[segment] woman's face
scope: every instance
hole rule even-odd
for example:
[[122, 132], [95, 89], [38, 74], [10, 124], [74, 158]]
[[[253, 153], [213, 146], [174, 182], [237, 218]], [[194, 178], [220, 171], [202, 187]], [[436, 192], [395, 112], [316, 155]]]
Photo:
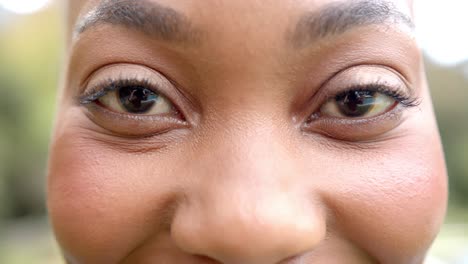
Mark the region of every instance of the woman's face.
[[446, 172], [438, 133], [419, 50], [415, 42], [409, 1], [295, 0], [238, 1], [222, 0], [148, 0], [86, 1], [69, 1], [70, 34], [67, 66], [64, 75], [50, 157], [48, 207], [57, 239], [69, 263], [221, 263], [225, 264], [362, 263], [410, 264], [421, 263], [442, 222], [446, 204]]

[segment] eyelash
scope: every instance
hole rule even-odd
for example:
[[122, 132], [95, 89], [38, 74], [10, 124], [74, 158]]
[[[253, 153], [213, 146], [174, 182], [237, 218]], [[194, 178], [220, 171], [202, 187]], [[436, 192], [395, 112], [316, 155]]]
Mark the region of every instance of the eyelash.
[[393, 88], [388, 85], [377, 82], [373, 83], [363, 84], [351, 86], [347, 88], [335, 95], [328, 98], [328, 100], [333, 99], [352, 91], [365, 91], [378, 92], [383, 94], [392, 98], [404, 107], [409, 108], [416, 107], [420, 105], [420, 98], [406, 95], [397, 88]]
[[[82, 105], [86, 105], [95, 102], [100, 98], [110, 92], [116, 91], [120, 88], [127, 86], [136, 85], [147, 88], [158, 94], [162, 94], [157, 87], [147, 79], [126, 78], [116, 79], [110, 78], [105, 81], [97, 85], [90, 89], [78, 98], [79, 103]], [[390, 86], [379, 82], [355, 85], [354, 85], [344, 89], [340, 92], [332, 96], [328, 97], [327, 101], [332, 100], [346, 93], [353, 91], [369, 91], [381, 93], [392, 98], [402, 106], [405, 108], [411, 108], [419, 106], [421, 102], [419, 98], [406, 95], [397, 88], [391, 87]], [[314, 119], [320, 116], [320, 111], [315, 113], [310, 117], [309, 122]]]
[[147, 88], [157, 94], [164, 95], [164, 94], [160, 92], [158, 88], [147, 79], [137, 79], [135, 78], [117, 79], [110, 78], [105, 81], [93, 87], [87, 91], [82, 95], [78, 97], [78, 102], [82, 105], [86, 105], [95, 102], [100, 98], [110, 92], [116, 91], [122, 87], [131, 86], [141, 86]]

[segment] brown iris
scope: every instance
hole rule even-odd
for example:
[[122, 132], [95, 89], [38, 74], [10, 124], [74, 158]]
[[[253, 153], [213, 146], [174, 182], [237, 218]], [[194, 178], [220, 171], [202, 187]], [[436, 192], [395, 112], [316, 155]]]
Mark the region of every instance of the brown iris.
[[155, 104], [158, 99], [158, 95], [150, 90], [146, 88], [138, 86], [130, 86], [126, 87], [123, 87], [118, 90], [118, 97], [122, 105], [128, 112], [133, 113], [144, 113], [151, 109], [151, 107]]
[[376, 96], [376, 91], [349, 91], [336, 96], [335, 99], [339, 110], [342, 115], [348, 117], [358, 117], [363, 116], [366, 114], [374, 107], [376, 99], [375, 94]]

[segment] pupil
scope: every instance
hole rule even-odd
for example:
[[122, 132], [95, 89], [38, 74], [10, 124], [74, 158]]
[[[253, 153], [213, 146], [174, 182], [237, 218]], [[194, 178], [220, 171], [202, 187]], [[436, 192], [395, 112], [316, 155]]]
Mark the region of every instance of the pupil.
[[128, 112], [133, 113], [144, 113], [151, 109], [151, 108], [155, 103], [158, 97], [159, 96], [147, 88], [136, 86], [130, 86], [126, 87], [121, 87], [118, 92], [119, 99], [122, 105]]
[[336, 100], [338, 104], [339, 109], [342, 114], [348, 117], [359, 117], [364, 115], [370, 111], [373, 107], [375, 102], [375, 96], [374, 98], [376, 92], [372, 91], [350, 91], [344, 93], [341, 95], [337, 96]]

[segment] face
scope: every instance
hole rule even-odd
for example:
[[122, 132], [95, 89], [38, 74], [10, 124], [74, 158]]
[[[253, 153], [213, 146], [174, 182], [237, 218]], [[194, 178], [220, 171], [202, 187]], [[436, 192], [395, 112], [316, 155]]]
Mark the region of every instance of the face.
[[421, 263], [442, 222], [446, 203], [446, 173], [439, 137], [419, 51], [413, 36], [410, 2], [301, 0], [263, 1], [196, 0], [86, 1], [69, 1], [69, 48], [52, 142], [49, 168], [48, 203], [53, 228], [68, 263], [221, 263], [225, 264], [362, 263], [406, 264]]

